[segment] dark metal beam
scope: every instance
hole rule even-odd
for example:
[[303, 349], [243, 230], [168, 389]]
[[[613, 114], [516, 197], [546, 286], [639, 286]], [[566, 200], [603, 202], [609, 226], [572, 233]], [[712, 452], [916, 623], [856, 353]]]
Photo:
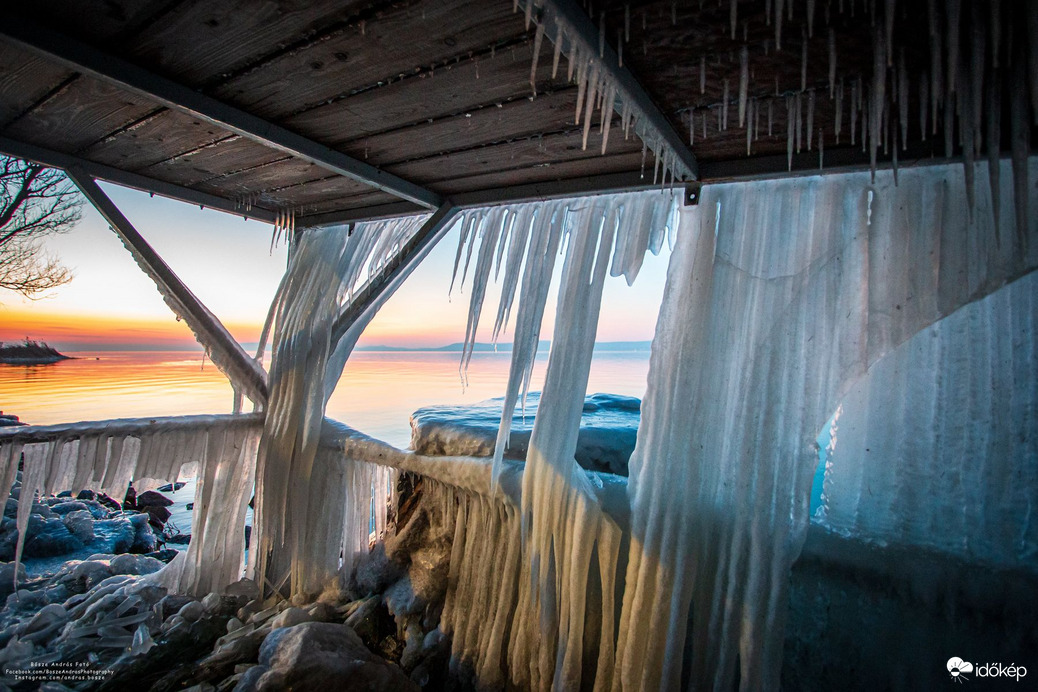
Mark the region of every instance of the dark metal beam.
[[447, 203], [441, 206], [404, 245], [395, 257], [386, 264], [383, 269], [357, 292], [350, 303], [337, 317], [332, 328], [332, 345], [337, 344], [353, 324], [370, 312], [377, 311], [384, 301], [394, 293], [412, 266], [420, 262], [450, 227], [458, 212], [458, 208]]
[[684, 138], [677, 133], [670, 122], [629, 69], [620, 65], [618, 56], [608, 41], [600, 43], [599, 30], [576, 0], [545, 0], [543, 17], [547, 22], [544, 37], [553, 42], [556, 37], [553, 14], [557, 15], [583, 45], [581, 50], [599, 55], [599, 63], [615, 80], [620, 89], [619, 98], [628, 102], [641, 117], [658, 133], [682, 164], [688, 169], [692, 179], [698, 179], [699, 173], [696, 158], [686, 144]]
[[104, 180], [127, 187], [173, 199], [273, 224], [276, 212], [253, 206], [249, 211], [228, 199], [150, 177], [145, 176], [42, 147], [0, 136], [0, 153], [38, 163], [48, 167], [69, 171], [74, 170], [91, 178]]
[[154, 281], [169, 304], [188, 324], [198, 339], [213, 355], [212, 360], [245, 395], [258, 404], [265, 404], [268, 396], [265, 373], [255, 360], [251, 359], [220, 322], [185, 285], [146, 241], [92, 178], [70, 168], [68, 175], [93, 205], [108, 222], [127, 248], [141, 269]]
[[1, 36], [21, 47], [59, 62], [74, 70], [102, 80], [257, 142], [314, 164], [328, 170], [432, 209], [442, 205], [442, 198], [433, 192], [238, 108], [231, 106], [188, 87], [29, 20], [7, 15], [0, 27]]

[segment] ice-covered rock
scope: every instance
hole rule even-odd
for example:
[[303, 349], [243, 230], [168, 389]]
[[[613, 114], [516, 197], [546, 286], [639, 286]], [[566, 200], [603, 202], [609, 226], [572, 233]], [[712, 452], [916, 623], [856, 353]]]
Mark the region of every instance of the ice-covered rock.
[[150, 574], [159, 570], [165, 565], [162, 562], [152, 557], [146, 555], [126, 553], [118, 556], [111, 560], [110, 566], [113, 574], [120, 574], [141, 575]]
[[[504, 398], [495, 398], [467, 406], [430, 406], [419, 409], [411, 415], [412, 449], [421, 454], [443, 456], [493, 456]], [[634, 448], [640, 416], [640, 401], [635, 398], [612, 394], [599, 393], [586, 396], [575, 455], [577, 461], [583, 468], [626, 476], [628, 460]], [[533, 392], [527, 396], [525, 411], [518, 409], [513, 416], [506, 458], [521, 460], [525, 459], [540, 394]]]
[[48, 557], [64, 555], [83, 548], [83, 542], [69, 531], [64, 522], [60, 518], [42, 519], [34, 523], [31, 516], [23, 551], [23, 555], [28, 558], [39, 557]]
[[418, 689], [398, 667], [374, 656], [353, 630], [344, 625], [311, 622], [292, 627], [274, 630], [266, 639], [260, 649], [259, 664], [268, 668], [255, 682], [255, 689], [260, 692], [269, 690], [338, 688], [397, 691]]
[[63, 522], [69, 532], [85, 544], [89, 544], [94, 540], [93, 517], [89, 511], [85, 508], [71, 511], [65, 514]]

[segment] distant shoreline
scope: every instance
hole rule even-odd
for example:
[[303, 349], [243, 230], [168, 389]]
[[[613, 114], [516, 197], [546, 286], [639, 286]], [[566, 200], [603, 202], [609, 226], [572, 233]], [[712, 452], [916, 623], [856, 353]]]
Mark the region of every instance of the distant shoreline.
[[41, 365], [57, 363], [72, 358], [43, 343], [26, 340], [24, 343], [14, 344], [0, 344], [0, 364], [17, 365]]

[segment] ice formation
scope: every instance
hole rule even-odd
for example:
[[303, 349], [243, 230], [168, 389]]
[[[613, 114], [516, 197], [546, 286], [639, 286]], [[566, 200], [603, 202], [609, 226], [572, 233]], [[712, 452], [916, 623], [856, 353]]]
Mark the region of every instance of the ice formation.
[[[423, 216], [359, 223], [351, 228], [344, 226], [311, 229], [301, 235], [274, 302], [270, 397], [259, 450], [256, 477], [256, 516], [249, 572], [259, 582], [276, 591], [286, 587], [293, 594], [318, 594], [339, 572], [339, 554], [346, 549], [345, 560], [351, 562], [355, 546], [367, 543], [368, 525], [356, 519], [369, 511], [373, 487], [388, 482], [376, 471], [327, 460], [315, 464], [326, 404], [358, 337], [375, 311], [367, 310], [336, 340], [334, 333], [336, 319], [349, 307], [354, 294], [385, 266], [429, 218]], [[397, 285], [408, 273], [400, 271], [394, 279]], [[381, 300], [385, 300], [393, 291], [383, 291]], [[317, 514], [331, 512], [317, 521]]]
[[[470, 350], [492, 264], [508, 248], [496, 333], [506, 323], [517, 288], [519, 293], [512, 361], [493, 464], [495, 481], [500, 479], [512, 415], [520, 395], [528, 389], [551, 274], [559, 248], [563, 246], [564, 262], [556, 316], [555, 340], [550, 351], [546, 378], [529, 443], [518, 513], [504, 512], [493, 526], [519, 525], [522, 549], [514, 558], [521, 561], [516, 618], [509, 653], [511, 683], [527, 687], [577, 688], [587, 673], [584, 658], [587, 641], [595, 641], [596, 688], [608, 688], [612, 672], [613, 638], [584, 631], [588, 611], [601, 613], [601, 632], [613, 632], [620, 527], [603, 511], [592, 483], [574, 459], [604, 281], [607, 273], [634, 281], [647, 250], [659, 251], [676, 199], [670, 192], [652, 191], [520, 205], [486, 215], [462, 237], [458, 253], [479, 243], [465, 347]], [[496, 651], [463, 644], [461, 651], [480, 671], [496, 658]], [[600, 590], [587, 590], [591, 573]], [[518, 275], [525, 261], [523, 281], [518, 289]]]
[[[256, 415], [237, 416], [191, 416], [168, 419], [128, 419], [0, 431], [0, 501], [6, 501], [18, 468], [19, 457], [24, 454], [21, 491], [23, 498], [66, 490], [96, 489], [121, 499], [132, 479], [139, 492], [179, 478], [183, 467], [193, 464], [198, 477], [193, 518], [193, 539], [187, 552], [178, 557], [166, 575], [169, 584], [186, 593], [205, 594], [240, 579], [244, 549], [245, 512], [250, 496], [261, 417]], [[24, 535], [33, 502], [19, 502], [17, 521], [19, 535], [15, 562], [20, 560]]]
[[604, 13], [601, 17], [597, 45], [592, 45], [582, 37], [556, 8], [551, 0], [522, 0], [514, 3], [514, 9], [524, 11], [527, 27], [532, 23], [536, 25], [534, 54], [531, 75], [535, 72], [539, 56], [540, 40], [545, 36], [554, 42], [555, 50], [552, 77], [556, 76], [560, 53], [568, 59], [567, 79], [576, 81], [578, 87], [575, 122], [584, 126], [583, 148], [587, 149], [587, 140], [595, 110], [599, 110], [600, 129], [603, 133], [602, 153], [605, 154], [614, 110], [620, 117], [620, 124], [625, 138], [634, 132], [655, 156], [663, 180], [685, 180], [692, 179], [692, 172], [643, 110], [633, 99], [625, 98], [625, 89], [620, 82], [604, 65], [614, 59], [611, 51], [607, 58], [605, 50]]
[[[995, 243], [998, 232], [989, 213], [965, 214], [965, 181], [960, 169], [944, 166], [902, 171], [898, 187], [891, 173], [880, 173], [874, 186], [864, 174], [705, 187], [699, 207], [683, 212], [654, 344], [638, 442], [630, 464], [632, 534], [616, 657], [618, 684], [623, 689], [677, 689], [686, 674], [689, 689], [713, 688], [778, 689], [788, 574], [806, 535], [809, 488], [817, 460], [814, 439], [854, 381], [923, 328], [1038, 266], [1035, 244], [1038, 225], [1030, 219], [1027, 243]], [[1012, 218], [1012, 210], [1003, 207], [1002, 219]]]
[[996, 293], [966, 307], [912, 337], [874, 365], [842, 401], [833, 448], [827, 459], [823, 501], [817, 519], [833, 530], [878, 542], [940, 549], [978, 563], [1000, 566], [1026, 566], [1038, 572], [1038, 522], [1021, 520], [1032, 513], [1038, 479], [1038, 438], [1032, 432], [1038, 417], [1038, 353], [1034, 352], [1038, 330], [1038, 274], [1031, 273]]

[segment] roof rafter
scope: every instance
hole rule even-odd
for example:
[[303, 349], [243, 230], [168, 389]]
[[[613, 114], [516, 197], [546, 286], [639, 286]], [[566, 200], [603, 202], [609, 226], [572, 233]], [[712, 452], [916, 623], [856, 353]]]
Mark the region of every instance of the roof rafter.
[[78, 157], [9, 138], [0, 136], [0, 153], [36, 162], [48, 167], [69, 171], [78, 171], [92, 178], [103, 180], [149, 193], [270, 223], [276, 220], [276, 212], [256, 206], [247, 209], [234, 202], [223, 197]]
[[138, 94], [269, 147], [276, 149], [331, 171], [431, 209], [437, 208], [444, 202], [440, 195], [245, 111], [229, 105], [94, 47], [23, 18], [8, 16], [0, 27], [0, 35], [26, 49], [62, 63], [70, 68]]

